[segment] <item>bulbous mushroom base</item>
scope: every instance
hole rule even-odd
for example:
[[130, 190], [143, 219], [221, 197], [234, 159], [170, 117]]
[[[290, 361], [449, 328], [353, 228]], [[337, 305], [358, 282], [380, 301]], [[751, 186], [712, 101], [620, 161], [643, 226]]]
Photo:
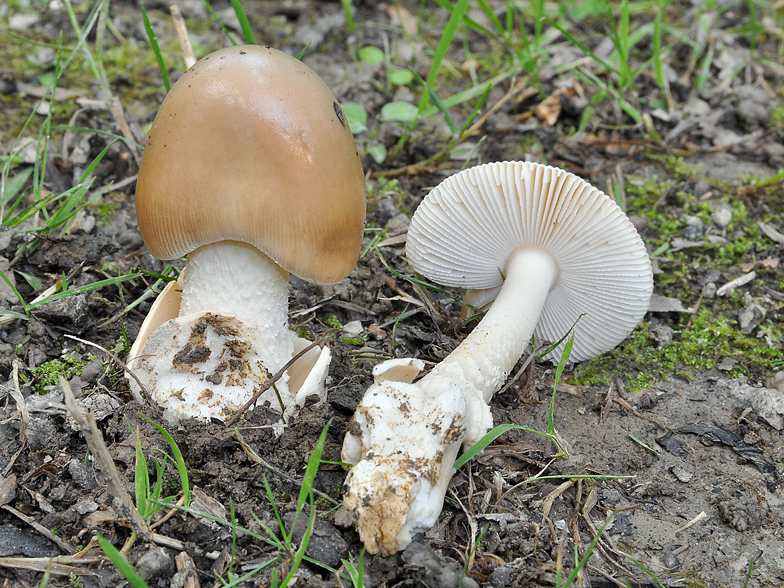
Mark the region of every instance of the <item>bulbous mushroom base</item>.
[[351, 469], [344, 485], [344, 504], [353, 521], [368, 552], [389, 555], [407, 547], [415, 533], [431, 528], [441, 511], [446, 490], [453, 473], [453, 467], [465, 430], [465, 404], [462, 393], [456, 386], [451, 386], [435, 396], [427, 395], [417, 384], [378, 379], [367, 391], [356, 411], [344, 442], [342, 460], [355, 464]]
[[[164, 408], [166, 418], [172, 423], [185, 418], [228, 420], [256, 394], [274, 374], [262, 361], [265, 351], [260, 343], [258, 327], [235, 316], [207, 312], [187, 315], [164, 322], [149, 336], [129, 363], [129, 367], [155, 401]], [[257, 402], [283, 413], [284, 418], [291, 417], [301, 406], [323, 402], [327, 398], [324, 385], [331, 357], [330, 348], [314, 348], [297, 361], [274, 385], [261, 394]], [[304, 349], [308, 343], [290, 332], [296, 352]], [[131, 390], [140, 399], [139, 384], [131, 377]]]
[[[203, 420], [214, 418], [226, 420], [253, 397], [273, 375], [260, 358], [264, 356], [264, 350], [258, 347], [259, 336], [257, 327], [234, 316], [207, 312], [191, 314], [169, 320], [157, 328], [148, 338], [130, 367], [156, 403], [164, 408], [167, 419], [174, 422], [186, 416]], [[288, 377], [285, 373], [280, 380], [261, 395], [259, 403], [283, 410], [294, 402], [287, 385]]]

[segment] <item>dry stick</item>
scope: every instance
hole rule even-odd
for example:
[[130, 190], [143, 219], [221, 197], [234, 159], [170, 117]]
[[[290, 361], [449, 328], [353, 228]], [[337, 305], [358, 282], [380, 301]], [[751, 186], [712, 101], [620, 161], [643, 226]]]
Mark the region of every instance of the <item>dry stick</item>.
[[95, 557], [91, 558], [77, 559], [68, 557], [48, 558], [0, 557], [0, 567], [15, 569], [21, 569], [39, 572], [49, 572], [53, 574], [60, 575], [69, 576], [73, 574], [81, 576], [92, 575], [97, 575], [93, 572], [85, 568], [76, 567], [70, 564], [104, 564], [108, 561], [104, 558]]
[[13, 376], [14, 386], [10, 388], [10, 393], [17, 404], [20, 412], [20, 440], [24, 446], [26, 438], [25, 433], [28, 424], [30, 420], [29, 412], [19, 386], [18, 370], [21, 362], [17, 359], [13, 359]]
[[172, 2], [169, 7], [175, 29], [182, 51], [186, 70], [191, 68], [197, 62], [190, 40], [185, 22], [177, 4]]
[[148, 525], [139, 514], [123, 484], [122, 480], [92, 414], [86, 413], [77, 403], [71, 388], [67, 381], [60, 375], [59, 381], [64, 393], [65, 403], [72, 417], [79, 426], [91, 453], [99, 465], [106, 479], [109, 491], [120, 504], [123, 512], [118, 513], [130, 520], [132, 527], [136, 533], [147, 541], [151, 541], [151, 532]]
[[112, 96], [111, 100], [109, 103], [109, 111], [120, 127], [123, 136], [127, 141], [126, 145], [127, 145], [137, 165], [140, 165], [141, 159], [137, 149], [132, 146], [137, 142], [129, 126], [125, 117], [123, 108], [121, 103], [116, 96]]
[[139, 386], [145, 400], [152, 405], [154, 404], [149, 393], [138, 377], [127, 366], [127, 364], [122, 361], [114, 354], [103, 347], [97, 344], [74, 336], [66, 333], [64, 336], [84, 344], [98, 349], [104, 352], [126, 372], [130, 376], [134, 379]]
[[177, 502], [175, 507], [170, 509], [167, 514], [155, 523], [151, 525], [150, 529], [154, 529], [160, 526], [178, 512], [179, 512], [178, 506], [183, 506], [185, 501], [185, 496], [183, 495]]
[[[481, 128], [488, 119], [508, 101], [514, 96], [523, 90], [524, 80], [520, 80], [511, 84], [510, 88], [505, 95], [498, 100], [495, 104], [466, 131], [465, 136], [468, 136], [473, 134]], [[533, 88], [531, 88], [526, 92], [526, 96], [531, 97], [539, 92]]]
[[328, 329], [320, 339], [311, 344], [295, 355], [271, 378], [267, 380], [264, 384], [245, 405], [239, 409], [233, 417], [226, 423], [226, 427], [230, 427], [235, 424], [250, 407], [258, 400], [260, 396], [276, 383], [291, 366], [308, 352], [325, 341], [331, 333], [342, 329]]
[[70, 555], [74, 554], [76, 550], [70, 543], [58, 537], [32, 518], [28, 516], [8, 505], [3, 505], [2, 508], [20, 519], [29, 525], [38, 532], [48, 539], [56, 544], [65, 552]]

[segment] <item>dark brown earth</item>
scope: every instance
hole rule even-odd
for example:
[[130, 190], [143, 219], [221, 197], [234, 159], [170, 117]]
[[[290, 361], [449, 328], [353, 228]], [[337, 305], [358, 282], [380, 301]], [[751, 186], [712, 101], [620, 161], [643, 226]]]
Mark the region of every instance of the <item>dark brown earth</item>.
[[[635, 99], [661, 141], [630, 121], [610, 99], [593, 111], [585, 133], [574, 132], [597, 89], [552, 65], [559, 59], [576, 60], [584, 54], [569, 44], [550, 50], [535, 90], [530, 75], [501, 81], [490, 93], [486, 105], [500, 104], [470, 140], [482, 162], [526, 158], [566, 168], [604, 189], [620, 177], [627, 183], [628, 212], [652, 252], [665, 240], [682, 254], [657, 259], [656, 294], [670, 298], [645, 318], [637, 344], [614, 353], [601, 383], [589, 385], [588, 368], [570, 367], [556, 394], [555, 425], [570, 458], [552, 458], [558, 450], [542, 436], [510, 430], [455, 475], [438, 525], [403, 553], [388, 558], [364, 554], [364, 586], [554, 586], [557, 561], [569, 573], [612, 511], [617, 511], [581, 576], [585, 586], [655, 585], [642, 566], [667, 586], [743, 586], [753, 560], [749, 586], [784, 586], [784, 424], [784, 387], [774, 374], [782, 368], [782, 243], [757, 229], [761, 221], [784, 233], [784, 193], [780, 177], [765, 185], [784, 165], [782, 103], [781, 36], [762, 34], [752, 62], [742, 27], [751, 19], [744, 5], [717, 12], [710, 31], [717, 53], [699, 93], [689, 84], [687, 47], [675, 44], [668, 63], [674, 70], [671, 115], [654, 112], [662, 100], [652, 72], [638, 75]], [[277, 527], [265, 480], [285, 521], [291, 522], [306, 464], [324, 427], [330, 423], [322, 460], [335, 463], [353, 410], [371, 382], [371, 368], [384, 358], [414, 356], [434, 363], [444, 358], [472, 327], [461, 322], [460, 293], [420, 288], [404, 260], [403, 238], [411, 214], [432, 186], [460, 170], [464, 162], [445, 157], [423, 164], [446, 146], [450, 130], [439, 115], [420, 122], [399, 153], [378, 164], [365, 152], [373, 144], [392, 150], [405, 130], [400, 123], [378, 121], [381, 107], [392, 100], [415, 101], [419, 87], [387, 88], [383, 67], [360, 66], [351, 53], [367, 45], [396, 47], [396, 60], [425, 77], [447, 13], [424, 5], [418, 37], [408, 42], [391, 7], [368, 2], [355, 6], [356, 31], [347, 33], [341, 5], [323, 2], [246, 3], [259, 41], [295, 53], [310, 42], [304, 61], [325, 79], [342, 103], [357, 102], [368, 111], [368, 130], [356, 136], [369, 181], [368, 217], [365, 253], [351, 276], [336, 286], [318, 286], [292, 278], [291, 325], [312, 340], [334, 325], [359, 325], [353, 335], [328, 339], [333, 353], [326, 404], [308, 407], [277, 438], [270, 426], [278, 416], [254, 410], [233, 430], [217, 422], [168, 425], [156, 407], [137, 404], [118, 365], [88, 342], [125, 354], [150, 307], [151, 298], [126, 311], [157, 279], [149, 274], [56, 300], [0, 327], [0, 375], [6, 400], [0, 435], [0, 558], [48, 558], [67, 554], [30, 523], [34, 521], [77, 549], [98, 531], [120, 549], [131, 532], [78, 428], [68, 416], [60, 386], [42, 384], [41, 365], [64, 356], [79, 359], [80, 373], [66, 374], [76, 395], [91, 407], [117, 467], [132, 497], [138, 429], [152, 479], [167, 442], [141, 415], [166, 426], [184, 455], [194, 493], [194, 509], [214, 514], [263, 536], [259, 521]], [[134, 220], [134, 182], [139, 152], [117, 141], [95, 171], [95, 187], [131, 179], [87, 207], [67, 234], [33, 234], [30, 224], [0, 231], [0, 256], [12, 266], [18, 291], [28, 304], [41, 292], [22, 276], [34, 276], [46, 287], [65, 277], [71, 289], [142, 269], [157, 275], [166, 267], [146, 252]], [[216, 585], [216, 574], [238, 576], [278, 556], [278, 580], [287, 572], [290, 558], [254, 536], [239, 534], [234, 546], [231, 527], [175, 513], [155, 530], [182, 543], [182, 550], [138, 540], [125, 555], [151, 586], [181, 586], [174, 557], [184, 550], [194, 561], [200, 586]], [[301, 565], [299, 586], [351, 585], [331, 571], [359, 558], [363, 546], [336, 508], [345, 474], [340, 464], [323, 463], [315, 479], [317, 523], [308, 554], [315, 562]], [[712, 364], [680, 358], [673, 366], [643, 362], [657, 350], [682, 343], [698, 321], [674, 307], [672, 298], [725, 319], [730, 331], [740, 334], [742, 313], [759, 306], [765, 313], [742, 341], [776, 350], [764, 356], [754, 346]], [[67, 190], [110, 140], [97, 131], [121, 132], [116, 116], [89, 108], [80, 113], [81, 134], [52, 133], [56, 154], [46, 166], [46, 187], [55, 192]], [[545, 431], [555, 368], [538, 362], [493, 399], [494, 420]], [[140, 143], [164, 94], [157, 69], [133, 56], [127, 70], [106, 72]], [[35, 103], [38, 69], [1, 65], [4, 111], [26, 117]], [[54, 570], [48, 585], [121, 586], [123, 579], [95, 550], [61, 575]], [[197, 2], [180, 5], [202, 56], [228, 42]], [[456, 40], [438, 90], [448, 97], [470, 87], [469, 58]], [[109, 9], [119, 33], [134, 41], [129, 51], [147, 51], [137, 6], [114, 2]], [[60, 29], [72, 37], [65, 14], [40, 6], [40, 19], [14, 34], [52, 43]], [[172, 64], [180, 62], [169, 18], [163, 5], [146, 5]], [[15, 560], [0, 559], [0, 574], [8, 586], [34, 586], [43, 578]], [[706, 292], [750, 271], [741, 264], [750, 262], [758, 275], [725, 303]], [[481, 57], [500, 51], [494, 40], [466, 28], [464, 45]], [[577, 27], [595, 49], [608, 36], [600, 18], [587, 18]], [[1, 23], [0, 40], [9, 58], [32, 51]], [[540, 106], [560, 88], [569, 88], [552, 126]], [[694, 222], [700, 202], [716, 210], [728, 206], [735, 221], [728, 226], [717, 216]], [[98, 86], [68, 77], [62, 87], [104, 101]], [[0, 137], [7, 155], [22, 123], [7, 118]], [[647, 179], [667, 187], [653, 200], [634, 196]], [[21, 431], [13, 365], [29, 417]], [[3, 15], [33, 14], [31, 7], [15, 2], [0, 5]], [[165, 476], [166, 495], [178, 493], [176, 470], [169, 461]], [[712, 235], [726, 239], [707, 251], [688, 247]], [[64, 125], [79, 107], [66, 98], [58, 115]], [[689, 6], [672, 5], [680, 26], [688, 30]], [[0, 293], [4, 310], [24, 311], [12, 294]], [[269, 586], [268, 569], [240, 585]], [[461, 122], [476, 101], [452, 109]], [[749, 240], [750, 246], [738, 254], [727, 251]], [[214, 5], [224, 19], [230, 5]], [[640, 387], [640, 371], [652, 374]], [[644, 11], [633, 22], [650, 22]]]

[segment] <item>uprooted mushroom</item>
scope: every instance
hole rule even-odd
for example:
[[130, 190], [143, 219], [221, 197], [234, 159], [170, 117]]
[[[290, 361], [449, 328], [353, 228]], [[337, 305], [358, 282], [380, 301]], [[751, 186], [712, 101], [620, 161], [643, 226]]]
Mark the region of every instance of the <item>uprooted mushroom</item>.
[[[651, 264], [643, 243], [631, 222], [612, 199], [575, 175], [553, 167], [525, 162], [501, 162], [472, 167], [445, 180], [424, 199], [413, 216], [406, 246], [408, 259], [416, 271], [444, 286], [471, 288], [471, 300], [493, 305], [468, 337], [444, 360], [419, 381], [413, 382], [423, 363], [412, 361], [402, 371], [399, 360], [376, 366], [375, 379], [357, 409], [343, 445], [343, 460], [353, 465], [346, 480], [344, 502], [369, 553], [391, 554], [407, 546], [416, 532], [430, 528], [439, 515], [458, 451], [474, 445], [493, 425], [489, 403], [534, 336], [537, 341], [559, 341], [576, 322], [571, 361], [585, 360], [612, 349], [628, 335], [646, 313], [653, 288]], [[564, 342], [548, 356], [559, 358]]]
[[[334, 283], [349, 275], [359, 255], [364, 222], [366, 197], [364, 177], [356, 146], [337, 100], [325, 83], [305, 63], [269, 47], [240, 46], [219, 50], [196, 63], [173, 86], [157, 114], [144, 153], [137, 185], [136, 207], [140, 231], [150, 253], [161, 259], [189, 258], [178, 282], [170, 284], [157, 300], [132, 349], [128, 366], [170, 417], [229, 418], [307, 343], [288, 329], [288, 272], [318, 283]], [[314, 396], [324, 399], [323, 383], [330, 357], [328, 347], [303, 356], [276, 385], [258, 399], [287, 415]], [[131, 380], [138, 398], [140, 388]]]

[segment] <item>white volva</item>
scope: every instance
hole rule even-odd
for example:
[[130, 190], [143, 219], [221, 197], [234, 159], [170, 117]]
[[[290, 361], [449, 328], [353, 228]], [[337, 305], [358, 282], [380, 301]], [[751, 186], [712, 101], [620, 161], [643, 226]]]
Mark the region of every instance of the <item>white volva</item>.
[[[355, 464], [347, 477], [344, 504], [352, 516], [368, 551], [389, 554], [406, 547], [416, 532], [430, 528], [438, 518], [460, 444], [468, 449], [493, 426], [489, 403], [535, 334], [537, 342], [559, 340], [584, 315], [576, 327], [572, 361], [587, 359], [615, 347], [636, 325], [647, 310], [653, 286], [651, 266], [645, 247], [630, 221], [611, 199], [575, 175], [544, 165], [519, 162], [503, 162], [470, 168], [445, 180], [427, 196], [414, 215], [408, 237], [407, 255], [414, 269], [439, 284], [483, 290], [498, 296], [479, 324], [453, 352], [418, 383], [379, 381], [370, 387], [359, 406], [344, 443], [343, 460]], [[563, 344], [549, 356], [557, 360]]]
[[[137, 352], [131, 367], [157, 403], [164, 407], [172, 420], [185, 417], [226, 419], [247, 402], [261, 386], [290, 360], [294, 353], [294, 335], [288, 328], [288, 273], [255, 248], [241, 242], [227, 241], [201, 247], [192, 253], [182, 276], [182, 295], [178, 317], [162, 324], [151, 334]], [[259, 401], [283, 412], [294, 404], [287, 382], [287, 373], [275, 385], [264, 393]]]

